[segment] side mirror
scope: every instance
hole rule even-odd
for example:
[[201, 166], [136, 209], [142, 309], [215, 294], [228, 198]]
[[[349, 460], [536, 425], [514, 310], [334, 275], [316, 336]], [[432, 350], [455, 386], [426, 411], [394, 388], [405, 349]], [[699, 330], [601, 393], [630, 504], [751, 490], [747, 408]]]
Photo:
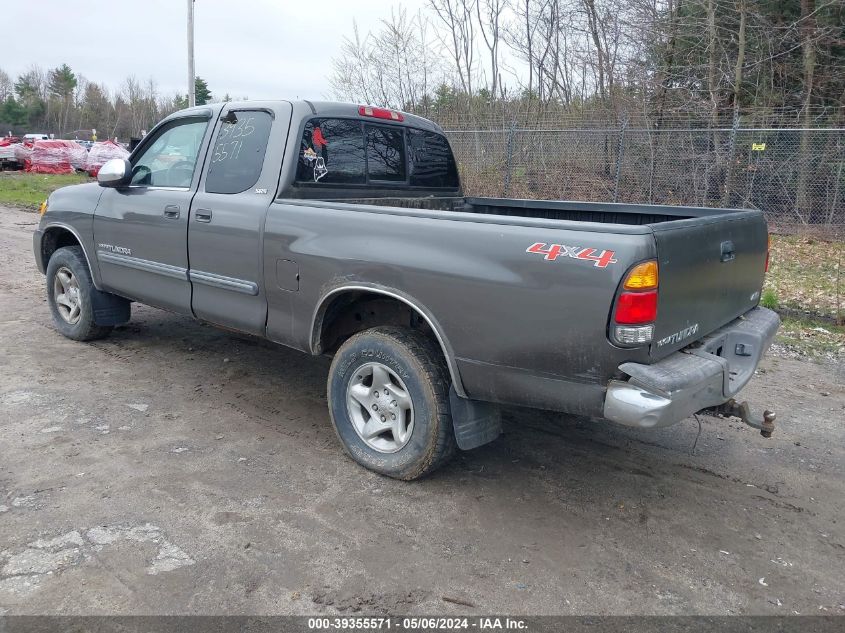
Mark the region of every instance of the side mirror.
[[97, 179], [100, 186], [107, 187], [116, 187], [127, 184], [131, 178], [131, 165], [127, 159], [116, 158], [106, 161], [98, 172]]

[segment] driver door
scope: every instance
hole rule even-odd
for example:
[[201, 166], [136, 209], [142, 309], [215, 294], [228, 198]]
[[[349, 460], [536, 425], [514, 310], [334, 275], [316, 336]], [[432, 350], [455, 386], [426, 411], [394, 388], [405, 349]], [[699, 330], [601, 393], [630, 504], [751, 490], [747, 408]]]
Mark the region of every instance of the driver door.
[[94, 220], [94, 242], [104, 290], [177, 313], [191, 315], [191, 287], [188, 277], [187, 231], [190, 205], [195, 193], [209, 137], [209, 117], [186, 116], [171, 120], [154, 130], [132, 156], [132, 178], [128, 186], [104, 189], [96, 210]]

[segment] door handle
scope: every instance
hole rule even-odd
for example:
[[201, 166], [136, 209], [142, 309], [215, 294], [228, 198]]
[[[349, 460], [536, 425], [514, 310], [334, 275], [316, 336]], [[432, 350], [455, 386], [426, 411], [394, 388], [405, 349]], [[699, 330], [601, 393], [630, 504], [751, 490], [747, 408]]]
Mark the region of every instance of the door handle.
[[178, 219], [180, 216], [180, 207], [176, 205], [167, 205], [164, 209], [164, 216], [169, 219]]
[[195, 220], [198, 222], [210, 222], [212, 218], [212, 211], [208, 209], [195, 209]]

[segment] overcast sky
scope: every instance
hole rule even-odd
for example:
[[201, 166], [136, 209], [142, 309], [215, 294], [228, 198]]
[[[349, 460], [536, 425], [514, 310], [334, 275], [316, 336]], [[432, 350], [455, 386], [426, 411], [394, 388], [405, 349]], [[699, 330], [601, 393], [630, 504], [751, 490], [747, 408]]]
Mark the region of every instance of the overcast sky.
[[[424, 5], [426, 0], [195, 0], [195, 53], [197, 74], [205, 79], [216, 99], [228, 92], [232, 97], [321, 99], [329, 96], [333, 57], [338, 57], [344, 36], [351, 36], [355, 18], [362, 33], [377, 27], [379, 19], [389, 16], [391, 7], [401, 5], [414, 12]], [[142, 81], [154, 78], [162, 95], [187, 93], [186, 0], [145, 0], [138, 2], [91, 0], [2, 0], [3, 35], [0, 67], [14, 78], [35, 63], [46, 70], [65, 63], [89, 80], [117, 89], [129, 74]]]

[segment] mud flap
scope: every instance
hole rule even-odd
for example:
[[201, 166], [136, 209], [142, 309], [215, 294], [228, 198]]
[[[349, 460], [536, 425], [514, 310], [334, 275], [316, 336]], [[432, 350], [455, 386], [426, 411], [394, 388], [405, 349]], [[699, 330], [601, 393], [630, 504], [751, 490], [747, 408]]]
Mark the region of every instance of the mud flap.
[[450, 387], [449, 395], [453, 426], [457, 445], [462, 450], [471, 450], [495, 440], [502, 432], [500, 407], [490, 403], [460, 398], [455, 391], [454, 387]]
[[100, 291], [91, 287], [91, 297], [94, 321], [97, 325], [104, 326], [111, 326], [124, 324], [129, 321], [131, 314], [131, 302], [123, 297]]

